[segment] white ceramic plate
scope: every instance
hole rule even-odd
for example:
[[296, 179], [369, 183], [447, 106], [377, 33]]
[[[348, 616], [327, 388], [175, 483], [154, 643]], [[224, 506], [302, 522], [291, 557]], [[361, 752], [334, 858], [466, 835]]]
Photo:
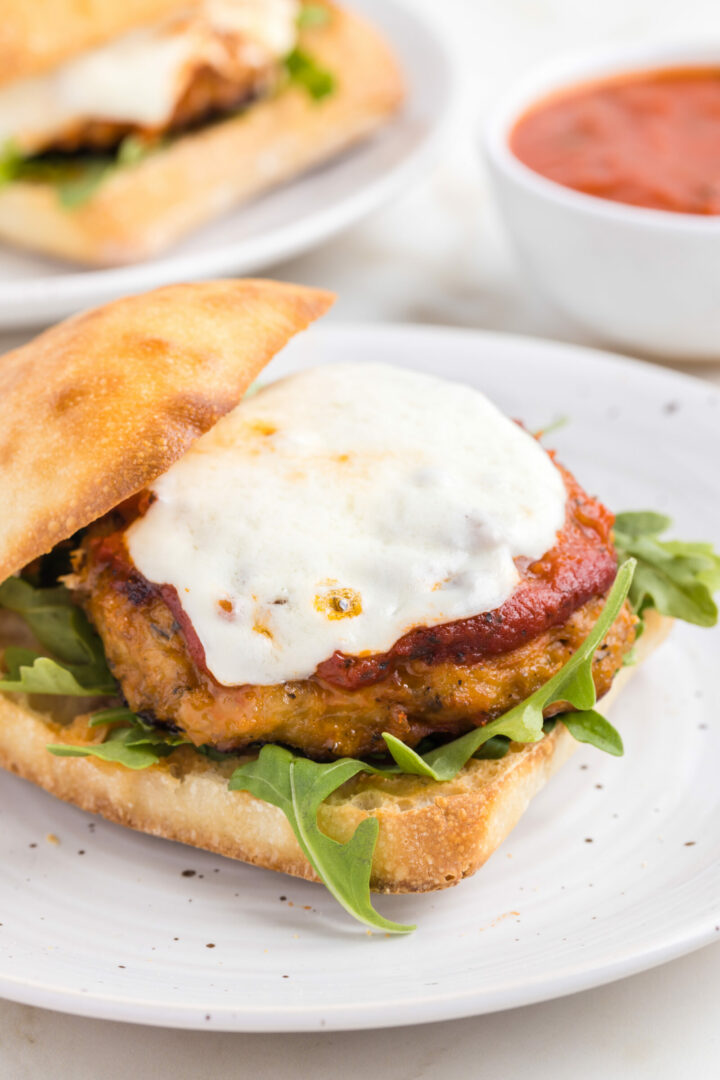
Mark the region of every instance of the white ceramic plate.
[[309, 249], [362, 218], [423, 176], [437, 157], [452, 109], [454, 86], [450, 60], [437, 28], [426, 23], [420, 13], [398, 0], [348, 0], [351, 5], [381, 27], [400, 60], [407, 82], [407, 100], [401, 112], [374, 136], [325, 165], [261, 197], [195, 233], [163, 257], [128, 267], [85, 271], [70, 264], [0, 246], [0, 328], [27, 327], [49, 323], [74, 312], [130, 293], [139, 292], [167, 283], [228, 274], [241, 275], [253, 273]]
[[[252, 1031], [320, 1030], [419, 1023], [503, 1009], [577, 991], [657, 964], [709, 942], [720, 930], [720, 724], [715, 714], [719, 633], [678, 625], [667, 643], [638, 673], [611, 716], [627, 743], [623, 760], [582, 749], [539, 797], [507, 842], [475, 877], [442, 894], [378, 898], [378, 907], [395, 920], [418, 923], [416, 934], [401, 939], [370, 934], [347, 918], [322, 888], [111, 826], [69, 807], [8, 774], [0, 777], [0, 993], [23, 1002], [100, 1017], [174, 1026]], [[570, 420], [551, 440], [585, 485], [617, 509], [651, 507], [672, 514], [680, 536], [720, 541], [716, 467], [720, 456], [720, 393], [687, 377], [587, 350], [517, 338], [421, 328], [315, 329], [293, 342], [268, 370], [276, 375], [311, 363], [372, 358], [435, 372], [476, 385], [534, 430], [563, 414]]]

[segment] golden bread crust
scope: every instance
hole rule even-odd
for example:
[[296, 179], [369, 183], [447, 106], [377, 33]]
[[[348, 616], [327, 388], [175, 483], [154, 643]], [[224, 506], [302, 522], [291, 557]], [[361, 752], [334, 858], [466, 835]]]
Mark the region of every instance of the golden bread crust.
[[[245, 792], [228, 792], [227, 779], [238, 762], [217, 764], [184, 747], [148, 770], [135, 772], [90, 758], [57, 758], [44, 748], [63, 734], [51, 717], [31, 708], [27, 702], [0, 695], [0, 765], [64, 800], [123, 825], [310, 880], [317, 880], [281, 811]], [[373, 864], [372, 887], [380, 892], [422, 892], [445, 888], [476, 872], [512, 829], [533, 797], [578, 745], [560, 722], [549, 735], [535, 745], [513, 746], [506, 757], [495, 761], [471, 760], [452, 781], [441, 784], [414, 776], [378, 777], [361, 774], [337, 791], [320, 807], [319, 822], [324, 832], [340, 841], [347, 840], [361, 821], [371, 814], [381, 823]], [[651, 611], [637, 647], [639, 660], [645, 657], [663, 640], [673, 622]], [[624, 668], [603, 703], [605, 707], [634, 669]]]
[[139, 26], [151, 24], [173, 12], [197, 5], [199, 0], [83, 0], [3, 0], [0, 24], [0, 85], [49, 70], [71, 57]]
[[302, 33], [303, 43], [316, 61], [336, 75], [338, 87], [326, 98], [317, 102], [301, 87], [289, 86], [273, 97], [253, 104], [243, 114], [183, 136], [136, 164], [116, 171], [83, 206], [64, 210], [54, 189], [48, 185], [14, 181], [0, 191], [0, 239], [70, 259], [100, 265], [120, 264], [151, 257], [205, 222], [320, 163], [372, 132], [403, 101], [403, 80], [392, 53], [378, 32], [357, 14], [333, 7], [330, 23]]
[[155, 479], [185, 452], [191, 443], [236, 405], [262, 368], [291, 337], [327, 310], [334, 298], [329, 292], [268, 281], [231, 280], [165, 287], [143, 295], [124, 299], [67, 320], [2, 358], [0, 365], [0, 501], [13, 512], [5, 518], [0, 542], [0, 582]]

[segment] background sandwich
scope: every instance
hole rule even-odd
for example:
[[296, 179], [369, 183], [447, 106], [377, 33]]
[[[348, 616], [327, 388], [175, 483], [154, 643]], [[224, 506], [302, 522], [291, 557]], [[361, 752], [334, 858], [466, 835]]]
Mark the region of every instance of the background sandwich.
[[354, 13], [324, 0], [133, 0], [126, 4], [97, 0], [80, 6], [67, 0], [28, 5], [18, 1], [5, 5], [0, 33], [0, 239], [56, 255], [96, 264], [116, 264], [150, 257], [207, 220], [330, 157], [375, 130], [402, 103], [403, 87], [396, 61], [375, 29]]
[[0, 535], [0, 641], [6, 674], [0, 684], [0, 763], [66, 800], [132, 827], [311, 879], [321, 879], [354, 916], [388, 931], [406, 930], [374, 912], [368, 891], [424, 891], [445, 887], [476, 871], [512, 828], [536, 792], [580, 740], [619, 755], [623, 741], [595, 706], [661, 638], [673, 614], [709, 626], [718, 615], [710, 592], [719, 585], [720, 562], [706, 545], [661, 541], [666, 520], [650, 512], [613, 517], [530, 437], [471, 389], [388, 367], [328, 365], [273, 385], [238, 404], [269, 358], [331, 304], [330, 294], [276, 283], [245, 281], [176, 286], [114, 304], [68, 321], [4, 358], [0, 371], [0, 495], [11, 508]]

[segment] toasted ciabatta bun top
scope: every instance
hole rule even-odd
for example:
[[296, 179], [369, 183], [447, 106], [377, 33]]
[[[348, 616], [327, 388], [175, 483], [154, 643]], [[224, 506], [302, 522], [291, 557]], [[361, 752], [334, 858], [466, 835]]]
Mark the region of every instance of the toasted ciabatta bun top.
[[0, 582], [153, 481], [184, 453], [190, 444], [236, 405], [266, 363], [297, 333], [326, 311], [335, 297], [325, 291], [269, 281], [229, 280], [166, 287], [140, 296], [123, 299], [70, 319], [0, 359], [0, 504], [13, 510], [0, 531]]
[[171, 13], [196, 7], [202, 0], [4, 0], [0, 22], [0, 85], [51, 69], [70, 57], [101, 44], [134, 28], [151, 24]]

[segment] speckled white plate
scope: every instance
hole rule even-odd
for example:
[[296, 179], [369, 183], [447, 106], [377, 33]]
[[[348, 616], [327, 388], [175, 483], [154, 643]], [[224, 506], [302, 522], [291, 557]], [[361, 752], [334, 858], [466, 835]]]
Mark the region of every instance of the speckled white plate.
[[[83, 814], [8, 774], [0, 778], [0, 993], [20, 1001], [82, 1014], [161, 1025], [251, 1031], [323, 1030], [419, 1023], [503, 1009], [577, 991], [650, 967], [707, 943], [720, 932], [720, 720], [717, 715], [718, 632], [677, 625], [670, 639], [638, 673], [611, 715], [626, 741], [626, 756], [619, 760], [583, 748], [535, 801], [516, 831], [477, 876], [440, 895], [380, 898], [377, 906], [395, 920], [418, 922], [416, 934], [401, 939], [370, 934], [349, 920], [321, 888], [124, 830]], [[720, 458], [720, 393], [704, 384], [651, 366], [577, 348], [508, 337], [420, 328], [316, 329], [297, 339], [270, 368], [275, 375], [312, 363], [373, 358], [435, 372], [479, 386], [533, 430], [565, 414], [570, 422], [551, 439], [584, 484], [616, 508], [655, 508], [675, 516], [678, 535], [720, 541], [717, 465]]]
[[85, 269], [72, 264], [0, 245], [0, 329], [43, 325], [82, 309], [164, 284], [203, 277], [251, 274], [308, 250], [364, 217], [423, 177], [439, 155], [452, 111], [455, 84], [450, 60], [439, 26], [430, 24], [411, 3], [400, 0], [349, 0], [351, 6], [372, 20], [385, 33], [402, 65], [407, 85], [407, 99], [401, 111], [373, 137], [305, 175], [262, 196], [200, 229], [161, 257], [130, 266], [106, 269]]

